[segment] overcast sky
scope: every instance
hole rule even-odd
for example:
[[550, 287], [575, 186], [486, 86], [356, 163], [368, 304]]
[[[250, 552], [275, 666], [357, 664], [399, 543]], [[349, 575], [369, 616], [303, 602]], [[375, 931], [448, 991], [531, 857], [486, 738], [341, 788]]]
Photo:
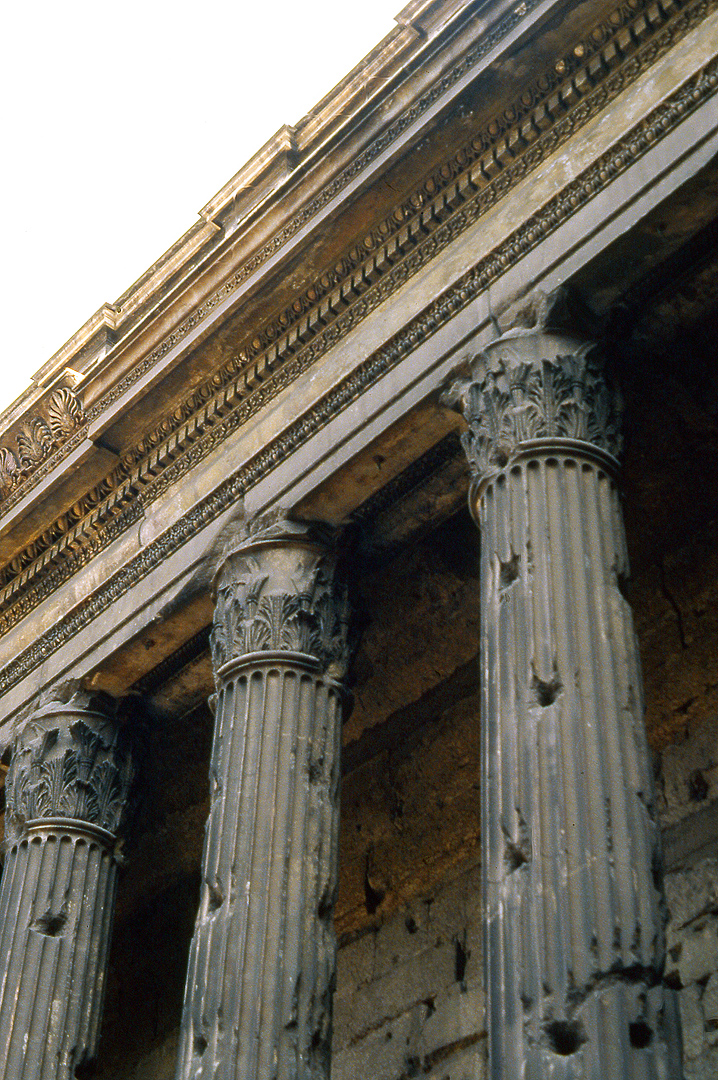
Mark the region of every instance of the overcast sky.
[[30, 378], [105, 301], [112, 302], [194, 222], [201, 207], [283, 123], [295, 123], [390, 31], [403, 0], [303, 0], [233, 0], [125, 0], [117, 4], [99, 0], [29, 0], [4, 5], [0, 51], [0, 92], [4, 165], [0, 173], [4, 214], [2, 276], [3, 331], [0, 358], [0, 410], [28, 386]]

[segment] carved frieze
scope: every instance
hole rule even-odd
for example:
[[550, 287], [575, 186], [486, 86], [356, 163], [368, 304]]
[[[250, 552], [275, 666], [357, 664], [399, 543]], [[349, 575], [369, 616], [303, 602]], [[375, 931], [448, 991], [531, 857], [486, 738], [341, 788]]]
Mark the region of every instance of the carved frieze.
[[210, 639], [214, 668], [217, 672], [227, 663], [248, 654], [290, 652], [312, 657], [326, 674], [338, 680], [344, 675], [347, 663], [348, 600], [344, 589], [336, 584], [331, 534], [326, 529], [292, 521], [283, 516], [275, 519], [260, 518], [251, 527], [246, 540], [224, 562], [217, 577], [214, 624]]
[[7, 819], [12, 833], [21, 834], [27, 822], [43, 819], [63, 818], [93, 825], [116, 835], [121, 830], [133, 773], [132, 761], [122, 728], [112, 714], [114, 703], [100, 696], [87, 693], [76, 684], [67, 684], [43, 698], [16, 740], [6, 781]]

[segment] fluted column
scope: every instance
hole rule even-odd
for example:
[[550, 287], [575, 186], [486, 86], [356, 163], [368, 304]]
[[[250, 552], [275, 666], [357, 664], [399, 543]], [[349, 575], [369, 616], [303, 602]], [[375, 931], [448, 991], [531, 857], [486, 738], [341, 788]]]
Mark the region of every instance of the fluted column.
[[109, 700], [83, 692], [75, 683], [47, 696], [40, 704], [17, 739], [6, 783], [6, 854], [0, 889], [0, 1079], [8, 1080], [74, 1080], [77, 1069], [93, 1060], [97, 1047], [117, 878], [116, 850], [133, 769]]
[[484, 349], [459, 393], [469, 427], [463, 441], [472, 470], [471, 509], [481, 531], [482, 814], [486, 977], [491, 1080], [538, 1080], [579, 1077], [583, 1080], [677, 1080], [682, 1075], [673, 994], [663, 988], [664, 928], [660, 841], [643, 717], [642, 684], [631, 613], [622, 591], [628, 572], [622, 513], [616, 484], [619, 437], [616, 402], [606, 384], [596, 349], [575, 334], [546, 326], [506, 333]]
[[178, 1080], [322, 1080], [328, 1079], [332, 995], [335, 979], [336, 947], [333, 925], [337, 870], [340, 728], [343, 696], [340, 682], [345, 666], [346, 606], [334, 586], [334, 561], [326, 534], [315, 528], [281, 519], [259, 519], [252, 534], [224, 561], [217, 578], [215, 614], [211, 645], [217, 687], [215, 732], [210, 773], [211, 805], [204, 846], [202, 895], [190, 954], [177, 1075]]

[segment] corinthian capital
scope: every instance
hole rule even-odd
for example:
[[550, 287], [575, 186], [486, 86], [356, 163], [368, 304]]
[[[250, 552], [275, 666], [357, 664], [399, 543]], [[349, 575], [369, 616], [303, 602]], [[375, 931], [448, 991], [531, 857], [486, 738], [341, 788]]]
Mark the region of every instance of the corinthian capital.
[[335, 581], [334, 537], [331, 530], [324, 526], [292, 521], [281, 513], [256, 519], [248, 526], [245, 539], [224, 560], [215, 579], [216, 604], [211, 644], [215, 673], [231, 661], [259, 653], [291, 653], [311, 657], [328, 676], [339, 679], [344, 675], [347, 662], [347, 633], [349, 614], [346, 593]]
[[510, 329], [485, 347], [471, 362], [471, 375], [452, 388], [450, 399], [464, 414], [469, 427], [462, 440], [476, 483], [480, 485], [503, 470], [517, 457], [531, 448], [585, 444], [617, 459], [621, 449], [620, 422], [620, 402], [605, 381], [602, 359], [594, 343], [569, 329], [553, 326], [551, 317], [555, 309], [544, 299], [534, 326]]
[[13, 756], [6, 780], [7, 816], [11, 831], [19, 836], [29, 822], [58, 818], [91, 825], [117, 836], [123, 823], [128, 794], [133, 776], [133, 767], [122, 729], [114, 715], [115, 703], [104, 695], [91, 694], [81, 689], [77, 683], [68, 683], [42, 697], [36, 709], [16, 739]]

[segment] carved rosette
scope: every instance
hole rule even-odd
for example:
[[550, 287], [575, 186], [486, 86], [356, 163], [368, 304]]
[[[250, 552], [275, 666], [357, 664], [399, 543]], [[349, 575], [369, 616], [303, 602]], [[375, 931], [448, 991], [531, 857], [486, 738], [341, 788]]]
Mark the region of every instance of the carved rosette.
[[621, 449], [619, 400], [607, 385], [598, 351], [592, 343], [560, 330], [524, 329], [507, 332], [487, 346], [472, 363], [472, 376], [455, 389], [455, 394], [469, 426], [462, 440], [474, 478], [474, 494], [479, 493], [491, 479], [503, 471], [517, 458], [533, 448], [567, 449], [569, 444], [584, 444], [584, 451], [593, 448], [616, 460]]
[[347, 634], [349, 610], [346, 592], [335, 580], [331, 530], [275, 516], [258, 518], [249, 528], [247, 537], [222, 564], [215, 583], [215, 617], [210, 642], [215, 673], [219, 673], [228, 663], [253, 654], [289, 652], [311, 658], [325, 675], [338, 681], [343, 677], [347, 664]]
[[121, 831], [133, 772], [131, 758], [123, 739], [122, 729], [112, 715], [114, 704], [103, 695], [91, 694], [70, 683], [65, 689], [52, 692], [44, 698], [16, 740], [15, 750], [6, 781], [7, 817], [10, 833], [20, 836], [28, 824], [50, 819], [64, 819], [93, 826], [115, 836]]

